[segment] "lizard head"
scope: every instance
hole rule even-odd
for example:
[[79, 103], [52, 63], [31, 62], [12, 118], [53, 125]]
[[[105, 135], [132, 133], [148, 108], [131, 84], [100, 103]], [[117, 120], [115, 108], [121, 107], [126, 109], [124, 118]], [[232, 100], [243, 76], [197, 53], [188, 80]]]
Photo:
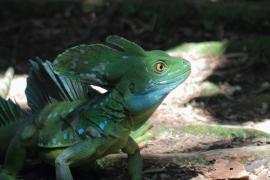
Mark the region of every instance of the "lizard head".
[[182, 58], [172, 57], [163, 51], [157, 50], [151, 51], [145, 51], [145, 55], [140, 58], [135, 58], [127, 65], [129, 66], [128, 70], [124, 76], [129, 83], [129, 93], [126, 97], [126, 101], [128, 109], [132, 112], [139, 112], [154, 108], [158, 106], [168, 93], [182, 83], [189, 75], [191, 71], [191, 67], [190, 63], [186, 60]]
[[[123, 78], [127, 79], [129, 83], [128, 87], [130, 94], [128, 97], [141, 97], [145, 98], [147, 97], [146, 101], [151, 104], [157, 104], [157, 102], [162, 100], [169, 92], [183, 82], [189, 75], [191, 70], [191, 66], [189, 62], [182, 58], [173, 57], [167, 54], [166, 52], [159, 50], [146, 51], [141, 47], [135, 43], [127, 40], [127, 39], [117, 36], [110, 36], [106, 38], [106, 42], [119, 49], [120, 49], [121, 53], [120, 60], [116, 63], [117, 67], [114, 67], [114, 73], [110, 73], [112, 77], [116, 77], [115, 74], [121, 74], [118, 79], [118, 80]], [[138, 99], [141, 106], [137, 107], [146, 108], [140, 103], [145, 102], [139, 98], [134, 99]], [[136, 104], [136, 100], [132, 101], [130, 98], [128, 102]]]

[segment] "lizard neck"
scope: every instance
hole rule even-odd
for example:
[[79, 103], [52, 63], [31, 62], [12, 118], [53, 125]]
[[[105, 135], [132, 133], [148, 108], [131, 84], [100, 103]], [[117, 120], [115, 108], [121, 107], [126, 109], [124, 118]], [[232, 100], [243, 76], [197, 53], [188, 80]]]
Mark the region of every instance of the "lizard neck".
[[[145, 102], [143, 102], [150, 98], [148, 97], [138, 97], [130, 98], [132, 94], [128, 93], [124, 93], [116, 88], [110, 92], [101, 102], [100, 104], [99, 104], [104, 115], [119, 125], [121, 125], [125, 128], [130, 130], [131, 131], [139, 128], [148, 119], [158, 106], [161, 103]], [[144, 107], [146, 103], [147, 104], [151, 104], [150, 106], [139, 111], [132, 111], [130, 108], [130, 104], [135, 104], [137, 103], [133, 101], [141, 102], [142, 103], [138, 106]]]
[[132, 130], [135, 130], [139, 128], [147, 121], [157, 108], [159, 106], [160, 102], [159, 102], [155, 104], [153, 104], [153, 105], [149, 107], [144, 109], [144, 110], [133, 112], [129, 112], [129, 116], [131, 120], [132, 118]]
[[125, 124], [125, 127], [129, 127], [130, 130], [134, 130], [138, 129], [142, 125], [143, 125], [156, 109], [168, 93], [161, 91], [153, 91], [146, 93], [135, 93], [131, 91], [131, 83], [127, 79], [123, 78], [106, 98], [104, 106], [104, 112], [111, 116], [117, 114], [117, 119], [121, 120], [121, 123]]

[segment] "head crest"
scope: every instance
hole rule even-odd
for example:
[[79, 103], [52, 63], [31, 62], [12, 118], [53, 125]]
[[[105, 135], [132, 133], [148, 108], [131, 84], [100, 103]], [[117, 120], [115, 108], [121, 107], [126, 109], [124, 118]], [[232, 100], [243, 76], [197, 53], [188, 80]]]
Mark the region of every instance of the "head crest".
[[118, 47], [124, 50], [128, 55], [132, 55], [143, 56], [145, 55], [145, 53], [144, 49], [135, 43], [128, 40], [122, 37], [115, 35], [111, 35], [113, 36], [109, 36], [106, 38], [106, 42], [113, 45]]

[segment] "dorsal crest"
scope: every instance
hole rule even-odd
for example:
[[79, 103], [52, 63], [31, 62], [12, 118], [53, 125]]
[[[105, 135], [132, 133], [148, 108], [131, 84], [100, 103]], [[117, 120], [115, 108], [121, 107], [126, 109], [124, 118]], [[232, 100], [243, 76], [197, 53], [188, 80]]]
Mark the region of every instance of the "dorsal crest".
[[113, 85], [113, 82], [117, 81], [120, 76], [126, 71], [123, 67], [121, 70], [116, 71], [123, 63], [127, 62], [126, 59], [140, 58], [146, 56], [146, 52], [139, 45], [119, 36], [114, 35], [107, 37], [106, 41], [110, 46], [102, 44], [81, 45], [70, 48], [65, 51], [57, 56], [52, 65], [54, 70], [57, 74], [61, 76], [65, 76], [71, 78], [76, 78], [81, 80], [89, 84], [101, 86], [109, 86]]

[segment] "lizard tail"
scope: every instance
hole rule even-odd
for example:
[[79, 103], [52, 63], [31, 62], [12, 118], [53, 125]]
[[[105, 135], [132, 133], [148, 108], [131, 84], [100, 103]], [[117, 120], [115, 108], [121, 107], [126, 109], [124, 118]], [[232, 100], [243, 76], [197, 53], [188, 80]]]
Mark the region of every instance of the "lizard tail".
[[0, 85], [0, 97], [6, 98], [9, 92], [10, 87], [14, 74], [14, 69], [11, 67], [9, 67], [5, 73], [4, 77]]
[[1, 97], [0, 98], [0, 128], [1, 128], [19, 120], [22, 119], [23, 116], [27, 114], [25, 111], [20, 108], [18, 104], [15, 103], [11, 100], [10, 99], [6, 100]]

